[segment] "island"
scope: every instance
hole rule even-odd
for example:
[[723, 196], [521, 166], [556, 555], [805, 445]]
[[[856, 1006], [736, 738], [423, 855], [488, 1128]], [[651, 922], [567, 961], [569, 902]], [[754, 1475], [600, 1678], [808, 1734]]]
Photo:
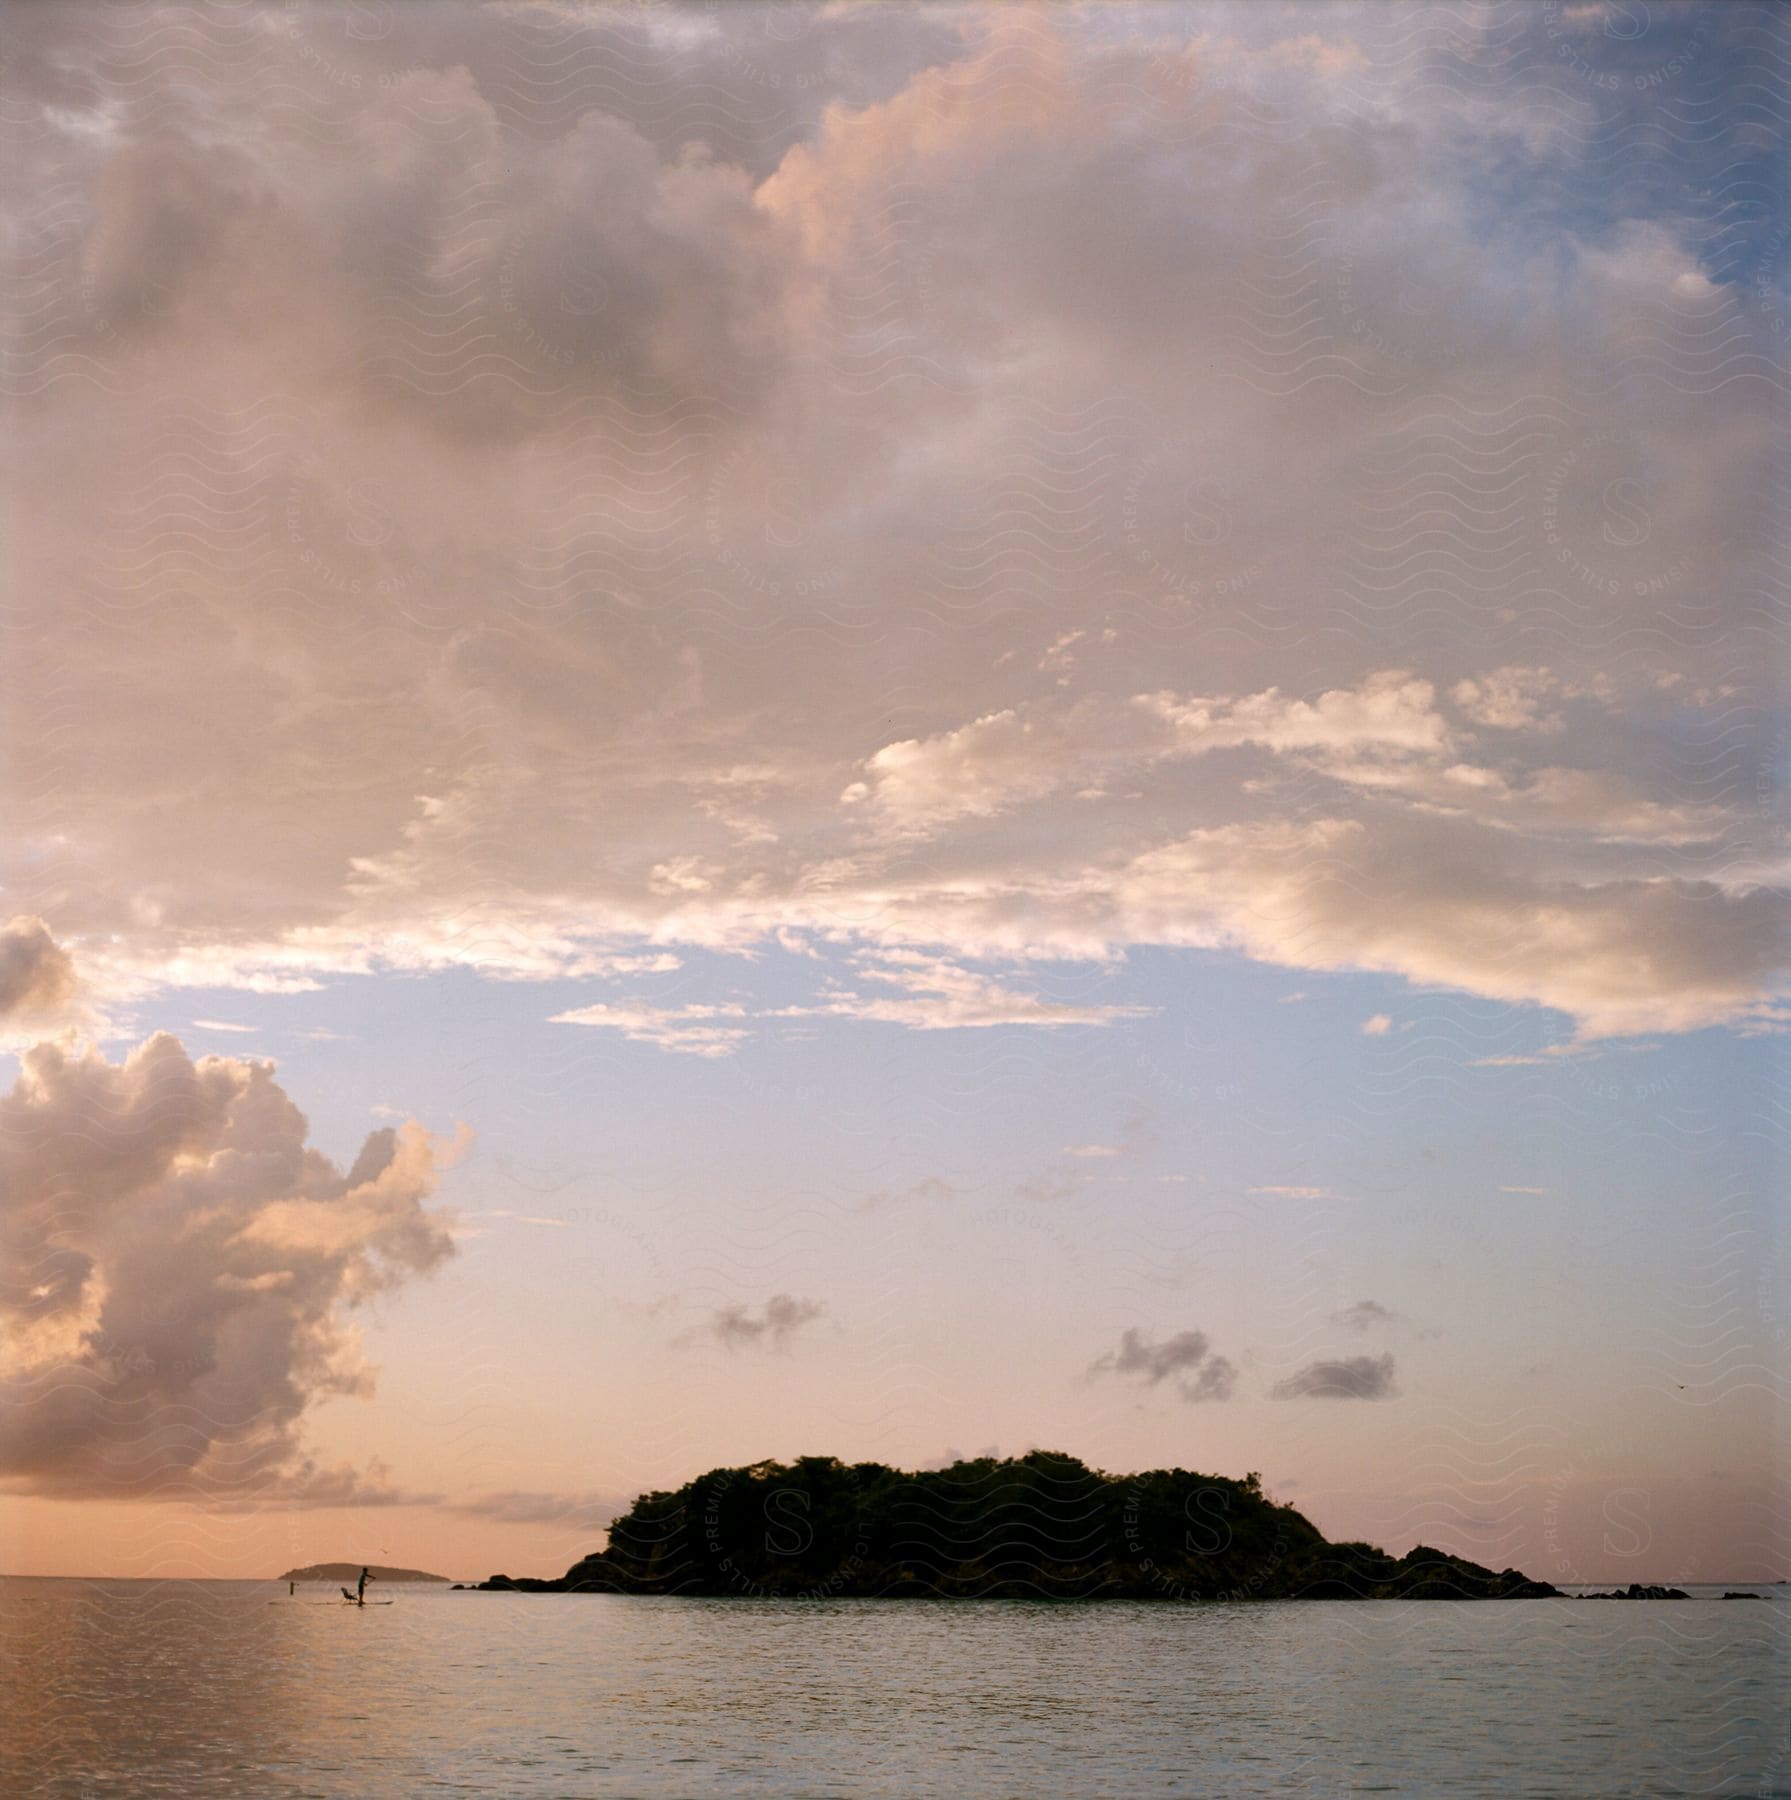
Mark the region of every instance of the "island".
[[448, 1584], [448, 1577], [417, 1570], [344, 1562], [317, 1563], [287, 1571], [277, 1579], [289, 1582], [325, 1582], [344, 1584], [356, 1582], [363, 1567], [367, 1567], [371, 1578], [382, 1582], [403, 1583], [431, 1583]]
[[610, 1528], [608, 1545], [551, 1580], [495, 1575], [478, 1586], [485, 1591], [817, 1599], [830, 1597], [1180, 1600], [1335, 1599], [1475, 1600], [1559, 1597], [1559, 1589], [1512, 1569], [1492, 1570], [1424, 1545], [1397, 1557], [1364, 1542], [1331, 1543], [1294, 1507], [1271, 1498], [1254, 1472], [1238, 1480], [1173, 1468], [1128, 1475], [1106, 1474], [1063, 1452], [1035, 1451], [1016, 1458], [980, 1458], [920, 1472], [818, 1456], [709, 1471], [674, 1491], [645, 1493]]

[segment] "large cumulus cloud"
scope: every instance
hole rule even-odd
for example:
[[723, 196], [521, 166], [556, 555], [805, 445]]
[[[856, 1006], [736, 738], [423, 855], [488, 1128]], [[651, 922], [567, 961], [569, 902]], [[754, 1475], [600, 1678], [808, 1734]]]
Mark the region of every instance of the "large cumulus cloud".
[[[498, 8], [378, 7], [353, 31], [329, 9], [167, 11], [147, 38], [121, 12], [44, 10], [24, 22], [12, 80], [17, 543], [8, 885], [80, 941], [100, 1000], [185, 981], [283, 988], [381, 964], [522, 976], [619, 970], [641, 945], [749, 948], [795, 930], [849, 950], [819, 1012], [937, 1026], [940, 1005], [892, 1001], [850, 956], [1111, 958], [1135, 944], [1220, 945], [1307, 969], [1368, 969], [1568, 1014], [1585, 1035], [1775, 1022], [1782, 929], [1770, 665], [1757, 651], [1781, 598], [1771, 552], [1786, 308], [1765, 219], [1687, 199], [1764, 154], [1748, 131], [1662, 131], [1781, 29], [1759, 8], [1726, 8], [1687, 62], [1663, 53], [1654, 87], [1580, 79], [1532, 22], [1368, 8]], [[601, 988], [578, 1013], [654, 1043], [724, 1055], [751, 1031], [729, 997], [681, 993], [672, 1031], [652, 994]], [[960, 1007], [957, 1022], [1065, 1023], [1061, 1007]]]
[[373, 1381], [351, 1323], [356, 1309], [440, 1264], [453, 1250], [443, 1219], [424, 1206], [436, 1183], [442, 1149], [416, 1124], [372, 1134], [346, 1173], [307, 1142], [307, 1122], [264, 1063], [210, 1055], [194, 1061], [173, 1036], [159, 1032], [120, 1061], [47, 1043], [28, 1051], [15, 1088], [0, 1103], [0, 1315], [7, 1345], [0, 1366], [0, 1480], [14, 1490], [76, 1497], [150, 1496], [241, 1506], [263, 1500], [323, 1506], [397, 1497], [377, 1473], [319, 1467], [304, 1449], [305, 1410], [323, 1395], [368, 1393]]

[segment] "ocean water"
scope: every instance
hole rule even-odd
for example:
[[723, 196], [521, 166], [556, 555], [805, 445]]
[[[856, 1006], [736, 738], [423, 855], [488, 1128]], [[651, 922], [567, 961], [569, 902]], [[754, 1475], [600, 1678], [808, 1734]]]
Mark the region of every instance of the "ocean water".
[[0, 1790], [8, 1796], [850, 1795], [1791, 1794], [1791, 1589], [1764, 1589], [1765, 1602], [1248, 1603], [1244, 1604], [668, 1600], [387, 1589], [396, 1604], [358, 1611], [315, 1587], [289, 1599], [284, 1584], [0, 1579]]

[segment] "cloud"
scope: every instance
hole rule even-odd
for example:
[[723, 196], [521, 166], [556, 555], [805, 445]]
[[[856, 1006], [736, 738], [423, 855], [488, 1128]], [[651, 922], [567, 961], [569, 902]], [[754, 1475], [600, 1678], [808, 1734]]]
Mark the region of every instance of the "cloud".
[[1193, 1402], [1229, 1400], [1234, 1393], [1237, 1375], [1236, 1366], [1223, 1356], [1215, 1355], [1208, 1358], [1191, 1384], [1183, 1383], [1182, 1390], [1184, 1397]]
[[1442, 1334], [1438, 1328], [1422, 1324], [1406, 1314], [1369, 1298], [1333, 1312], [1332, 1322], [1346, 1329], [1361, 1333], [1384, 1328], [1395, 1328], [1429, 1340]]
[[1014, 1025], [1046, 1028], [1107, 1025], [1121, 1020], [1148, 1016], [1154, 1009], [1138, 1005], [1058, 1002], [1009, 986], [950, 960], [915, 950], [893, 949], [857, 958], [857, 972], [862, 979], [900, 989], [900, 998], [871, 993], [837, 994], [812, 1007], [788, 1009], [783, 1016], [824, 1016], [879, 1020], [919, 1030], [980, 1029]]
[[1080, 1159], [1111, 1159], [1123, 1156], [1126, 1152], [1119, 1146], [1099, 1144], [1063, 1145], [1063, 1154]]
[[[802, 942], [852, 975], [834, 1014], [900, 1026], [1125, 1021], [983, 969], [990, 990], [877, 988], [853, 956], [897, 949], [955, 967], [1069, 957], [1099, 968], [1143, 946], [1240, 955], [1292, 971], [1357, 970], [1567, 1015], [1586, 1037], [1780, 1026], [1785, 903], [1762, 817], [1772, 732], [1728, 729], [1772, 702], [1769, 669], [1735, 667], [1737, 634], [1764, 628], [1779, 420], [1747, 284], [1717, 280], [1671, 180], [1635, 182], [1597, 129], [1593, 93], [1564, 102], [1543, 23], [1521, 23], [1495, 91], [1455, 60], [1419, 57], [1369, 8], [1301, 21], [1165, 13], [1143, 38], [1094, 9], [874, 8], [711, 10], [472, 7], [385, 8], [375, 35], [323, 7], [147, 65], [117, 9], [37, 9], [17, 71], [34, 141], [2, 203], [21, 278], [11, 753], [20, 894], [40, 895], [100, 1006], [183, 986], [294, 994], [355, 972], [468, 969], [487, 979], [702, 977], [699, 954]], [[679, 1054], [726, 1056], [749, 1028], [688, 992], [561, 1015]], [[1730, 124], [1673, 153], [1726, 170], [1751, 126]]]
[[1564, 722], [1559, 715], [1542, 713], [1543, 703], [1562, 689], [1562, 682], [1548, 668], [1508, 666], [1493, 670], [1477, 679], [1463, 678], [1450, 689], [1450, 697], [1461, 712], [1475, 722], [1503, 731], [1535, 730], [1560, 731]]
[[883, 746], [864, 765], [869, 790], [880, 807], [903, 829], [920, 830], [963, 817], [987, 817], [1022, 800], [1048, 795], [1064, 778], [1064, 758], [1070, 740], [1054, 730], [1048, 737], [1039, 722], [1008, 708], [927, 740], [904, 740]]
[[1371, 753], [1394, 755], [1430, 755], [1448, 748], [1448, 726], [1437, 708], [1434, 685], [1398, 669], [1375, 672], [1356, 688], [1333, 688], [1311, 700], [1285, 695], [1276, 686], [1239, 699], [1178, 699], [1168, 692], [1138, 697], [1137, 704], [1160, 716], [1172, 729], [1176, 749], [1185, 753], [1256, 745], [1279, 753], [1318, 752], [1334, 759]]
[[752, 1034], [743, 1024], [721, 1022], [746, 1019], [746, 1010], [738, 1005], [690, 1004], [661, 1008], [642, 1003], [596, 1004], [551, 1015], [549, 1022], [597, 1027], [616, 1031], [628, 1039], [672, 1052], [708, 1058], [727, 1056]]
[[74, 964], [41, 919], [21, 915], [0, 928], [0, 1024], [9, 1029], [40, 1028], [68, 1014], [77, 990]]
[[1362, 1035], [1369, 1036], [1383, 1036], [1391, 1031], [1393, 1022], [1390, 1015], [1383, 1013], [1376, 1013], [1365, 1020], [1359, 1028]]
[[501, 1208], [462, 1210], [456, 1215], [459, 1220], [493, 1219], [516, 1223], [545, 1227], [564, 1228], [570, 1223], [566, 1218], [549, 1215], [530, 1214]]
[[1122, 1334], [1118, 1350], [1098, 1358], [1087, 1371], [1091, 1377], [1106, 1374], [1140, 1378], [1145, 1385], [1154, 1386], [1174, 1376], [1180, 1393], [1189, 1402], [1222, 1401], [1232, 1397], [1236, 1380], [1236, 1367], [1226, 1358], [1212, 1353], [1206, 1333], [1189, 1329], [1156, 1343], [1138, 1328], [1127, 1328]]
[[1132, 1005], [1055, 1002], [937, 956], [901, 948], [856, 956], [853, 972], [861, 980], [899, 989], [899, 995], [852, 990], [836, 984], [819, 1001], [755, 1010], [738, 1003], [656, 1006], [642, 1002], [599, 1003], [554, 1014], [548, 1022], [600, 1027], [664, 1050], [708, 1058], [729, 1056], [752, 1037], [755, 1023], [830, 1018], [880, 1021], [922, 1031], [972, 1030], [1011, 1026], [1051, 1029], [1068, 1026], [1101, 1026], [1146, 1015], [1153, 1009]]
[[27, 1051], [19, 1079], [0, 1105], [0, 1308], [8, 1343], [0, 1374], [0, 1476], [14, 1491], [84, 1497], [198, 1498], [229, 1506], [358, 1504], [392, 1491], [381, 1473], [319, 1468], [305, 1451], [301, 1427], [314, 1400], [371, 1392], [373, 1378], [350, 1324], [356, 1309], [438, 1266], [453, 1250], [446, 1222], [428, 1209], [446, 1149], [415, 1124], [373, 1132], [346, 1173], [307, 1143], [307, 1122], [264, 1063], [208, 1055], [195, 1062], [172, 1035], [158, 1033], [118, 1062], [46, 1043]]
[[827, 1309], [823, 1302], [780, 1293], [771, 1297], [756, 1313], [744, 1303], [734, 1303], [716, 1310], [704, 1330], [728, 1348], [737, 1349], [764, 1343], [775, 1349], [783, 1349], [802, 1328], [823, 1316]]
[[1542, 1003], [1573, 1015], [1587, 1036], [1690, 1030], [1722, 1021], [1776, 1020], [1779, 948], [1791, 920], [1786, 894], [1758, 887], [1731, 894], [1712, 881], [1536, 879], [1459, 837], [1423, 828], [1389, 835], [1358, 820], [1335, 817], [1205, 829], [1137, 858], [1119, 879], [1123, 905], [1137, 937], [1230, 944], [1264, 961], [1302, 968], [1370, 969], [1514, 1002]]
[[1602, 1051], [1594, 1045], [1579, 1039], [1562, 1043], [1546, 1045], [1533, 1052], [1504, 1053], [1473, 1059], [1471, 1067], [1513, 1067], [1548, 1066], [1566, 1060], [1600, 1059]]
[[1341, 1400], [1353, 1399], [1376, 1400], [1392, 1397], [1396, 1391], [1394, 1384], [1394, 1360], [1390, 1353], [1377, 1356], [1364, 1355], [1332, 1360], [1314, 1360], [1273, 1386], [1270, 1398], [1281, 1400], [1305, 1397]]
[[1364, 1299], [1333, 1314], [1334, 1322], [1353, 1330], [1364, 1331], [1377, 1326], [1390, 1325], [1403, 1322], [1403, 1315], [1371, 1299]]

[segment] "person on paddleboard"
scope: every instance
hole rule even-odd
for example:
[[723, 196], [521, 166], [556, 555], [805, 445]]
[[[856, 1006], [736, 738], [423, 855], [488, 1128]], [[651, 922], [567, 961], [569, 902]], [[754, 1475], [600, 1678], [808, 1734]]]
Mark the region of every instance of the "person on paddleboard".
[[369, 1568], [363, 1566], [357, 1585], [357, 1604], [364, 1606], [365, 1602], [365, 1588], [368, 1581], [376, 1578], [371, 1575]]

